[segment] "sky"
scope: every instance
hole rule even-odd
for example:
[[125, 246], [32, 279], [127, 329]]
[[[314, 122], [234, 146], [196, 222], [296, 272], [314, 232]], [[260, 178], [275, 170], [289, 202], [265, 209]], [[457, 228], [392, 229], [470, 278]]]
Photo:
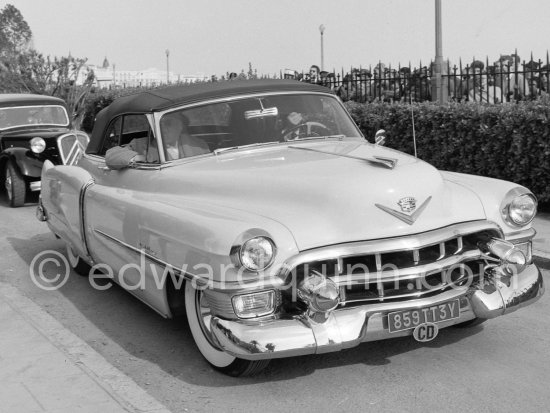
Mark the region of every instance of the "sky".
[[[435, 56], [435, 0], [126, 0], [0, 0], [0, 8], [10, 3], [19, 9], [33, 32], [35, 49], [46, 55], [88, 58], [88, 63], [101, 65], [105, 57], [120, 70], [166, 69], [168, 49], [170, 72], [186, 75], [223, 75], [229, 72], [248, 71], [249, 61], [259, 74], [274, 75], [285, 69], [305, 71], [313, 64], [321, 65], [321, 38], [319, 26], [324, 25], [324, 69], [329, 71], [374, 66], [378, 61], [395, 66], [428, 62]], [[522, 59], [530, 60], [530, 55], [545, 60], [550, 44], [550, 0], [442, 0], [443, 57], [458, 65], [460, 58], [464, 65], [476, 58], [493, 62], [502, 54], [510, 54], [517, 50]]]

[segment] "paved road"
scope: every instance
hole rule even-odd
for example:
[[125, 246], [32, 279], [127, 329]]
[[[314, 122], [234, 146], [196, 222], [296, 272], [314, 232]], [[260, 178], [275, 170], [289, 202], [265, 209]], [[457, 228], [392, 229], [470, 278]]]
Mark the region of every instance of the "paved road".
[[[234, 380], [216, 373], [203, 361], [194, 346], [187, 327], [182, 323], [164, 319], [127, 293], [116, 287], [103, 292], [91, 288], [86, 278], [71, 274], [68, 281], [60, 290], [47, 292], [36, 287], [29, 275], [29, 266], [36, 254], [48, 249], [63, 251], [63, 245], [50, 234], [46, 226], [34, 219], [34, 204], [13, 210], [6, 207], [6, 199], [0, 195], [0, 280], [13, 285], [96, 350], [112, 364], [130, 377], [150, 394], [173, 411], [348, 411], [412, 411], [538, 412], [548, 411], [550, 397], [550, 293], [534, 305], [472, 329], [444, 329], [435, 342], [424, 345], [407, 338], [368, 344], [343, 352], [274, 361], [259, 377]], [[550, 283], [550, 271], [544, 271], [545, 282]]]

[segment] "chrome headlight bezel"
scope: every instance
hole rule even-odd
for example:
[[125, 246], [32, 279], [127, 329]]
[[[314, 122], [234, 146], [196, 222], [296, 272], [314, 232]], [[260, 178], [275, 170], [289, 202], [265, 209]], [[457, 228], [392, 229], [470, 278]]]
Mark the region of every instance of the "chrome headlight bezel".
[[241, 243], [238, 247], [233, 249], [232, 257], [235, 264], [251, 272], [258, 272], [263, 271], [270, 267], [273, 264], [277, 250], [274, 241], [269, 237], [263, 235], [259, 235], [247, 239]]
[[[507, 193], [501, 205], [500, 209], [503, 220], [511, 227], [518, 228], [526, 226], [532, 222], [536, 215], [538, 202], [535, 196], [531, 193], [522, 188], [515, 188]], [[526, 203], [531, 203], [532, 207], [530, 208], [529, 214], [523, 219], [520, 217], [525, 213], [525, 209], [520, 207]]]
[[43, 153], [46, 148], [46, 143], [44, 139], [40, 137], [35, 137], [30, 140], [30, 148], [33, 153], [38, 154]]

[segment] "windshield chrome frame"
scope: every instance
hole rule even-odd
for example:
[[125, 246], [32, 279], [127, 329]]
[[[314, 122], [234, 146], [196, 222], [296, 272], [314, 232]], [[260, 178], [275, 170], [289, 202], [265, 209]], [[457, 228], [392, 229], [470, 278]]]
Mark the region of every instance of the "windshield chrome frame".
[[[169, 109], [153, 112], [153, 117], [155, 136], [159, 148], [164, 147], [160, 128], [160, 119], [165, 115], [172, 112], [213, 104], [229, 102], [246, 99], [277, 95], [316, 95], [330, 98], [335, 100], [340, 106], [358, 132], [358, 137], [348, 137], [354, 139], [361, 138], [366, 140], [361, 131], [340, 99], [336, 95], [327, 92], [301, 91], [290, 91], [276, 92], [264, 92], [249, 94], [236, 95], [223, 98], [217, 98], [189, 104], [170, 107]], [[159, 151], [160, 164], [164, 164], [168, 163], [169, 165], [183, 161], [187, 161], [204, 158], [210, 156], [217, 156], [213, 151], [209, 153], [170, 161], [165, 160], [164, 151]], [[279, 142], [282, 144], [298, 143], [295, 141]], [[243, 150], [249, 150], [252, 148], [243, 148]]]
[[61, 127], [68, 128], [70, 124], [70, 118], [66, 108], [62, 105], [57, 104], [51, 105], [46, 104], [42, 105], [30, 105], [10, 106], [6, 106], [0, 107], [0, 111], [4, 109], [12, 109], [31, 108], [35, 108], [54, 107], [63, 109], [68, 123], [62, 124], [49, 123], [41, 124], [43, 123], [37, 124], [23, 124], [12, 126], [7, 127], [3, 128], [0, 124], [0, 131], [4, 131], [12, 129], [24, 128], [35, 127], [45, 127], [49, 126], [54, 127]]

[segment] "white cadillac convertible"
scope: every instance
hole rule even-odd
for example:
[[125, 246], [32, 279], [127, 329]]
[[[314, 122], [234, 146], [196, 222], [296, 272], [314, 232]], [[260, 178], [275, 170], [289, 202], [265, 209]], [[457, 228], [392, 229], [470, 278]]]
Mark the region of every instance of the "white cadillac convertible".
[[541, 274], [532, 261], [531, 241], [536, 231], [530, 226], [538, 208], [535, 196], [527, 189], [510, 182], [438, 170], [415, 157], [367, 141], [337, 97], [321, 86], [291, 81], [234, 81], [150, 90], [117, 99], [98, 114], [89, 146], [74, 166], [43, 166], [42, 193], [36, 216], [66, 243], [69, 260], [76, 272], [89, 275], [98, 268], [164, 317], [186, 316], [197, 347], [211, 366], [233, 376], [254, 374], [266, 366], [270, 359], [338, 351], [371, 341], [406, 336], [422, 342], [433, 340], [444, 327], [473, 325], [514, 311], [539, 299], [544, 290]]

